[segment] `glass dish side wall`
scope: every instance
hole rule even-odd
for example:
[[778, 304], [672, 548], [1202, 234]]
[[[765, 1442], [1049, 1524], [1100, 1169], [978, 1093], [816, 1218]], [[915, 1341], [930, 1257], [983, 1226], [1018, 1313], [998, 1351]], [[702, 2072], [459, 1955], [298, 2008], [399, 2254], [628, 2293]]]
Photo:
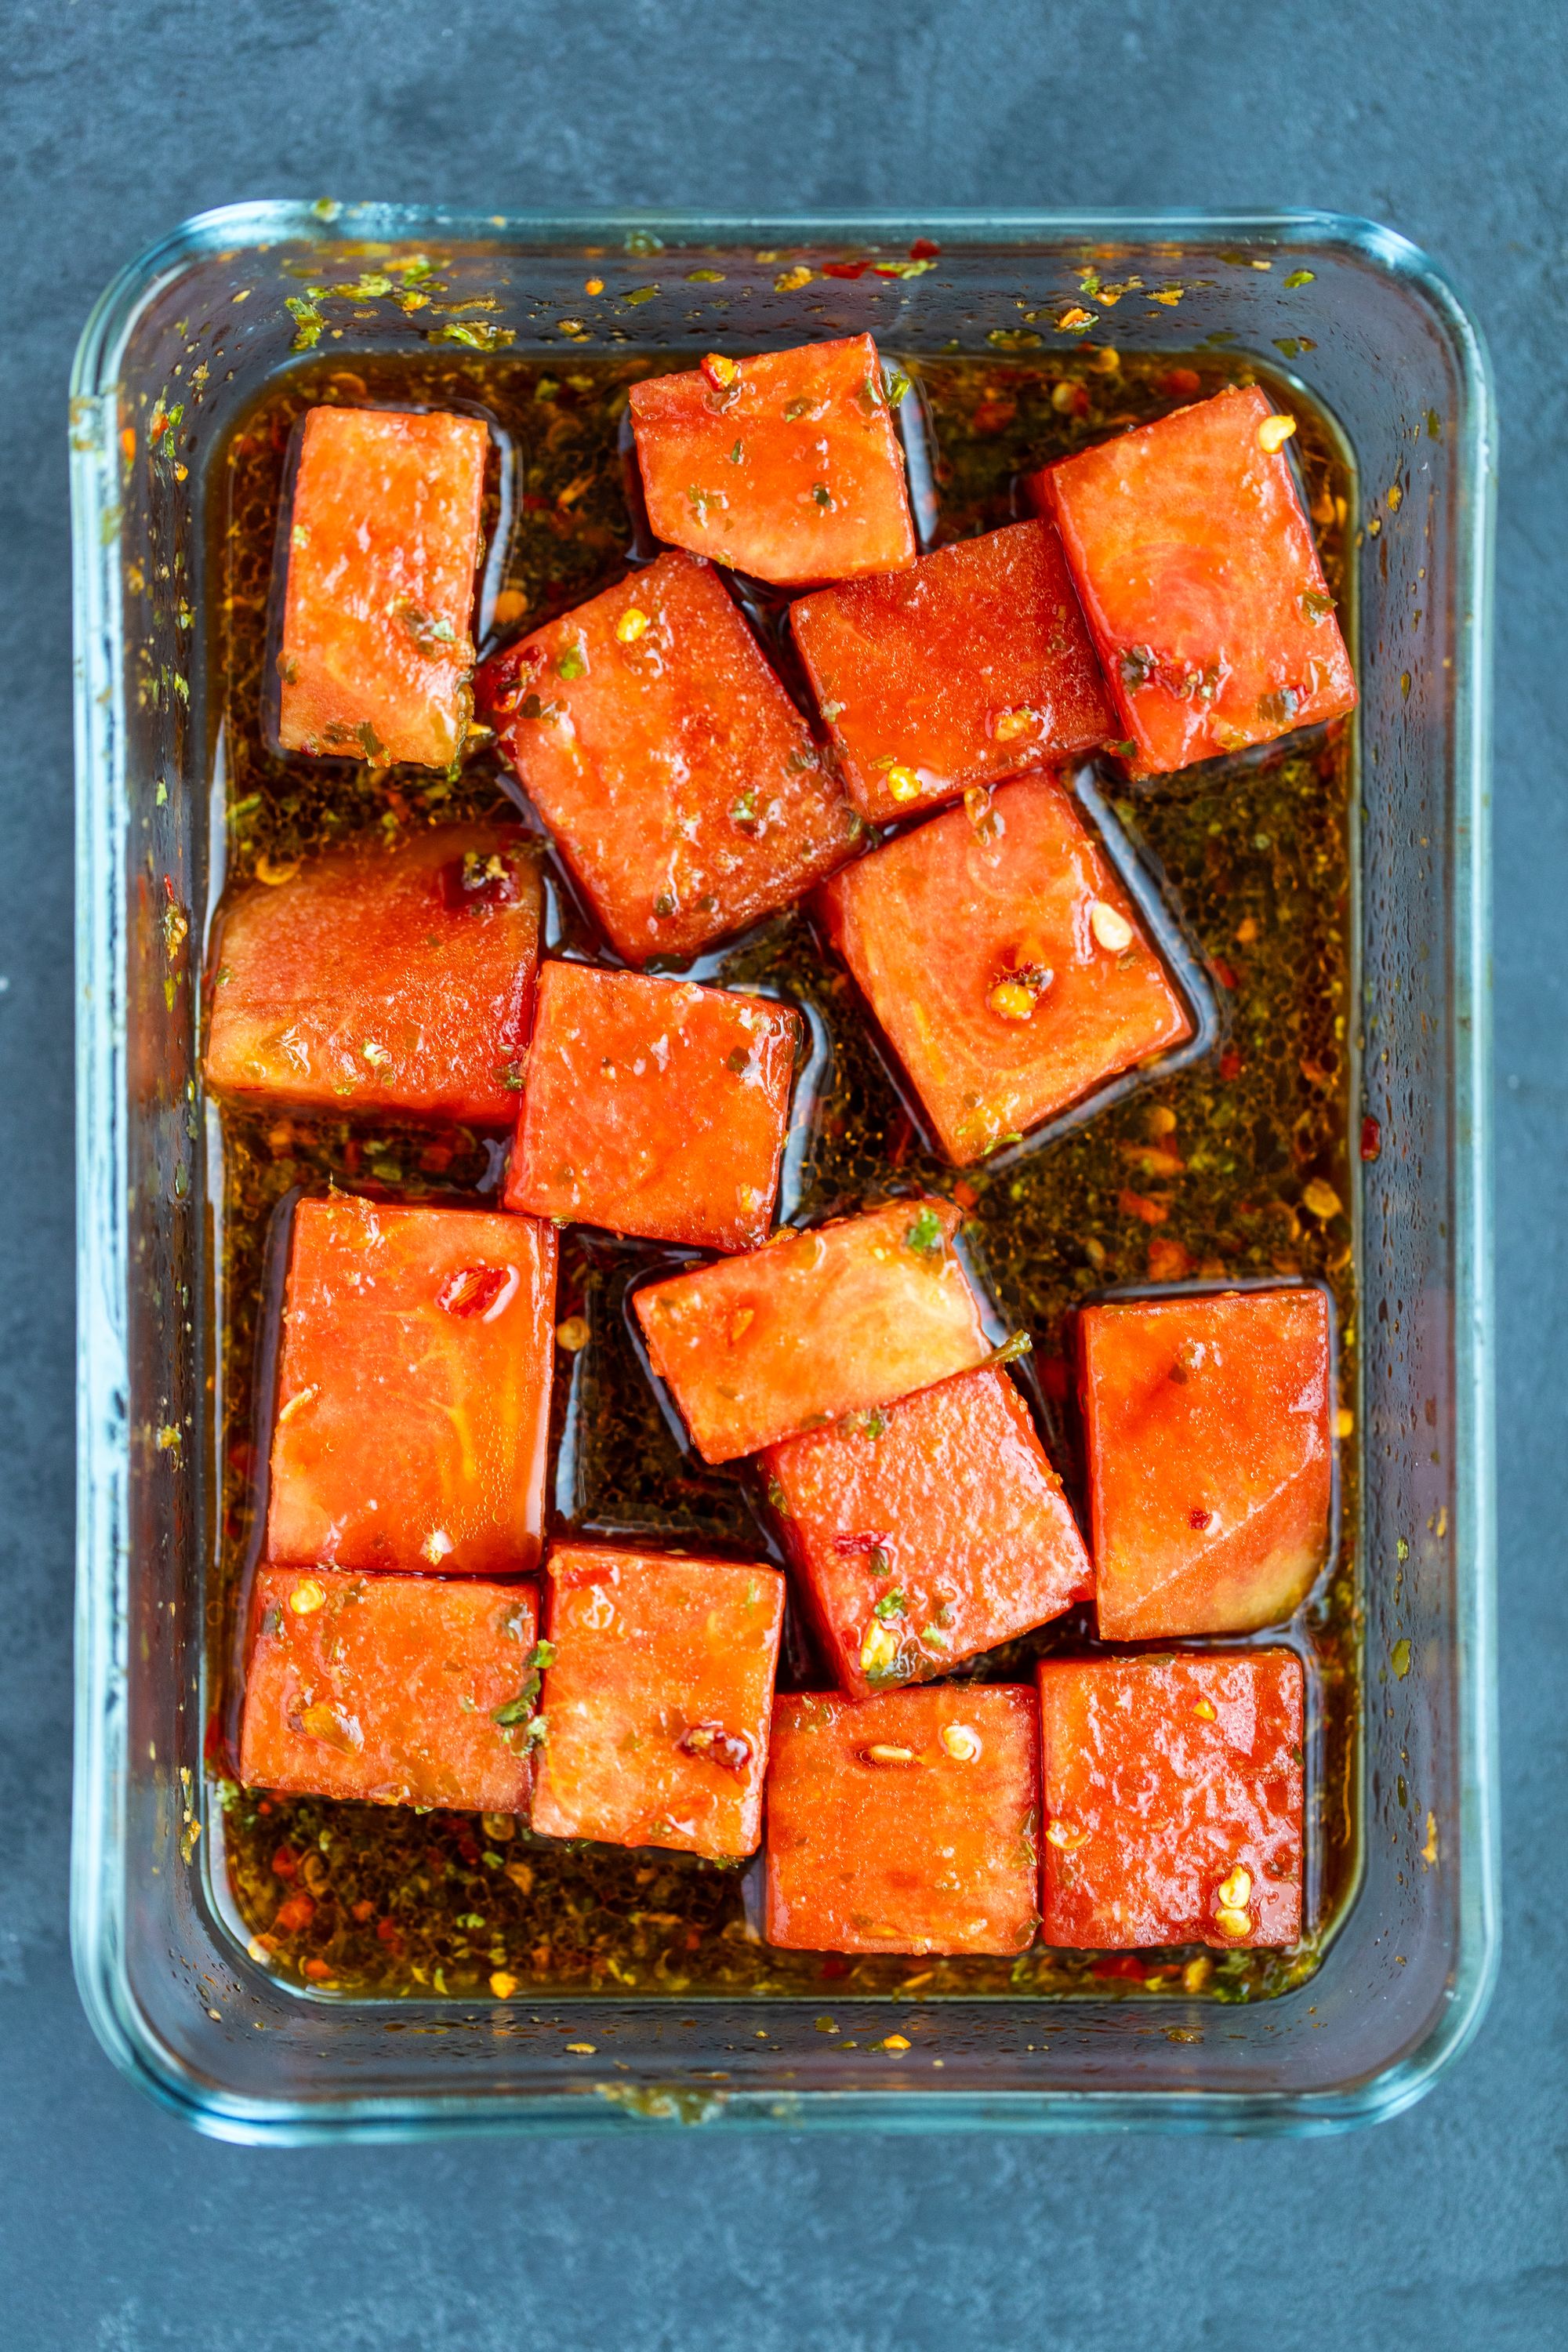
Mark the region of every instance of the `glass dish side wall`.
[[[1485, 662], [1491, 422], [1483, 360], [1464, 314], [1418, 255], [1386, 233], [1317, 218], [466, 221], [405, 210], [245, 207], [188, 226], [110, 289], [82, 341], [73, 402], [79, 627], [82, 1472], [75, 1935], [83, 1998], [120, 2063], [205, 2127], [247, 2137], [687, 2119], [906, 2127], [1165, 2123], [1197, 2127], [1324, 2129], [1405, 2105], [1474, 2026], [1494, 1948], [1484, 1094]], [[229, 414], [314, 331], [352, 353], [499, 334], [568, 362], [580, 334], [646, 347], [790, 341], [870, 326], [889, 352], [1061, 345], [1061, 314], [1096, 299], [1083, 272], [1146, 280], [1099, 328], [1125, 349], [1183, 349], [1213, 338], [1287, 365], [1344, 430], [1361, 483], [1359, 589], [1363, 755], [1359, 864], [1363, 1108], [1380, 1132], [1354, 1204], [1366, 1328], [1361, 1344], [1366, 1693], [1362, 1888], [1319, 1974], [1296, 1993], [1248, 2008], [1174, 2002], [1012, 2003], [842, 2003], [837, 2048], [794, 2003], [486, 2005], [434, 2002], [395, 2011], [303, 2000], [245, 1959], [208, 1902], [201, 1853], [203, 1577], [217, 1491], [206, 1449], [217, 1370], [203, 1315], [216, 1251], [195, 1087], [195, 958], [222, 877], [222, 758], [184, 614], [204, 612], [205, 467]], [[374, 285], [393, 257], [438, 256], [452, 303], [496, 302], [434, 319], [374, 293], [332, 305], [304, 292], [327, 248]], [[796, 259], [868, 245], [897, 259], [922, 235], [943, 246], [936, 272], [789, 284]], [[585, 316], [585, 247], [619, 294]], [[725, 247], [723, 292], [688, 274], [711, 267]], [[908, 2053], [867, 2049], [897, 2024]]]

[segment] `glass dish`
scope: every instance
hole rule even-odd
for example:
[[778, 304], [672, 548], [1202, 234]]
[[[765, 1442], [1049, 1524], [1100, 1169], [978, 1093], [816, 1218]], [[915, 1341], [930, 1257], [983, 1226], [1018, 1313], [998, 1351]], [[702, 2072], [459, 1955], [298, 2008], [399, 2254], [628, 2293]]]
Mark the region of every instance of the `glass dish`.
[[[77, 648], [80, 1481], [72, 1932], [82, 1999], [110, 2054], [167, 2105], [207, 2130], [241, 2140], [413, 2136], [437, 2128], [626, 2130], [669, 2120], [732, 2127], [1331, 2129], [1398, 2112], [1463, 2048], [1482, 2014], [1496, 1960], [1497, 1877], [1486, 973], [1488, 683], [1494, 425], [1486, 362], [1474, 324], [1435, 268], [1392, 232], [1332, 215], [465, 216], [420, 208], [277, 204], [233, 207], [191, 221], [125, 270], [98, 304], [78, 351], [71, 404]], [[326, 247], [374, 278], [391, 255], [435, 254], [478, 339], [564, 360], [584, 332], [599, 349], [785, 342], [870, 326], [889, 354], [1071, 345], [1057, 321], [1113, 270], [1143, 281], [1113, 317], [1121, 349], [1255, 352], [1335, 419], [1352, 471], [1362, 708], [1352, 887], [1359, 1018], [1352, 1100], [1382, 1126], [1382, 1155], [1358, 1166], [1353, 1217], [1363, 1314], [1358, 1429], [1364, 1655], [1360, 1883], [1314, 1977], [1273, 2000], [840, 2001], [836, 2038], [816, 2031], [815, 2002], [701, 1999], [378, 2002], [300, 1993], [253, 1964], [205, 1861], [216, 1845], [203, 1792], [205, 1567], [214, 1530], [211, 1293], [219, 1205], [205, 1196], [189, 970], [222, 880], [224, 747], [191, 646], [204, 622], [211, 461], [237, 409], [316, 331], [340, 355], [424, 348], [431, 320], [374, 295], [321, 311], [302, 289]], [[921, 236], [942, 247], [936, 270], [792, 284], [795, 263], [853, 246], [898, 259]], [[584, 265], [595, 251], [657, 292], [585, 312]], [[722, 251], [728, 284], [689, 280]]]

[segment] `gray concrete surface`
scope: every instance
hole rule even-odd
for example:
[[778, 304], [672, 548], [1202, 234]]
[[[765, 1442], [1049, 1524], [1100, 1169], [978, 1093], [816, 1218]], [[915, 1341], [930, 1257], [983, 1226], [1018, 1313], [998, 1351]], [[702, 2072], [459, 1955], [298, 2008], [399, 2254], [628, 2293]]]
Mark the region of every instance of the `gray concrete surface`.
[[[138, 0], [15, 0], [0, 19], [4, 467], [0, 471], [0, 649], [11, 749], [0, 778], [0, 2339], [32, 2352], [447, 2352], [518, 2347], [855, 2352], [1017, 2345], [1205, 2352], [1238, 2347], [1543, 2347], [1568, 2336], [1565, 1952], [1563, 1450], [1568, 961], [1563, 951], [1568, 788], [1552, 700], [1564, 674], [1568, 436], [1568, 20], [1558, 0], [1291, 0], [782, 1], [539, 0], [215, 0], [202, 11]], [[487, 210], [538, 203], [1316, 205], [1384, 218], [1446, 260], [1489, 332], [1503, 406], [1495, 862], [1505, 1968], [1489, 2022], [1459, 2069], [1415, 2113], [1368, 2135], [1302, 2145], [1135, 2139], [543, 2143], [262, 2154], [204, 2143], [155, 2112], [110, 2072], [78, 2010], [67, 1949], [72, 1476], [70, 720], [64, 388], [73, 341], [90, 301], [116, 266], [189, 211], [245, 195], [437, 197]]]

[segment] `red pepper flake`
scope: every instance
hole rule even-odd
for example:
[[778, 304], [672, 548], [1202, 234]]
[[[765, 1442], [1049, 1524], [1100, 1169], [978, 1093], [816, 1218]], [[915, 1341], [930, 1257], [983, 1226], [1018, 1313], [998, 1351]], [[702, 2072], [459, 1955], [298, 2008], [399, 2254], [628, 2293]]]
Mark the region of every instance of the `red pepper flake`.
[[821, 265], [823, 276], [838, 279], [857, 280], [863, 276], [871, 266], [868, 260], [829, 262]]
[[375, 1932], [377, 1938], [395, 1957], [402, 1951], [404, 1939], [401, 1931], [395, 1923], [387, 1917], [377, 1922]]
[[448, 911], [472, 910], [515, 905], [521, 898], [520, 885], [510, 860], [497, 853], [487, 857], [472, 851], [441, 867], [437, 884], [443, 904]]
[[1151, 1226], [1166, 1222], [1169, 1213], [1167, 1204], [1153, 1200], [1125, 1188], [1118, 1194], [1118, 1209], [1122, 1215], [1137, 1219]]
[[1190, 1510], [1188, 1515], [1190, 1526], [1196, 1531], [1205, 1531], [1212, 1525], [1213, 1514], [1209, 1511], [1201, 1507], [1194, 1507]]
[[1157, 380], [1157, 387], [1163, 394], [1173, 398], [1192, 399], [1201, 391], [1201, 379], [1194, 371], [1183, 367], [1170, 369]]
[[909, 257], [912, 259], [933, 259], [939, 257], [942, 249], [938, 244], [927, 238], [921, 237], [916, 239], [909, 248]]
[[849, 1961], [838, 1955], [829, 1955], [822, 1959], [820, 1972], [824, 1979], [836, 1979], [847, 1976], [849, 1972]]
[[310, 1895], [300, 1892], [287, 1898], [278, 1908], [273, 1924], [286, 1933], [293, 1934], [301, 1931], [310, 1926], [315, 1912], [315, 1905]]
[[303, 1965], [303, 1974], [308, 1978], [318, 1981], [330, 1978], [332, 1973], [331, 1966], [323, 1959], [313, 1958], [305, 1961]]
[[1369, 1115], [1363, 1119], [1360, 1141], [1360, 1157], [1363, 1162], [1376, 1161], [1381, 1152], [1381, 1127], [1377, 1118]]
[[1243, 1066], [1243, 1060], [1239, 1052], [1234, 1048], [1228, 1048], [1221, 1055], [1218, 1066], [1220, 1078], [1226, 1083], [1232, 1083], [1240, 1076]]
[[374, 1916], [374, 1903], [367, 1898], [354, 1903], [352, 1906], [352, 1915], [355, 1921], [362, 1925], [368, 1923]]
[[1180, 1240], [1162, 1237], [1151, 1241], [1148, 1253], [1148, 1277], [1152, 1282], [1178, 1282], [1186, 1279], [1192, 1269], [1192, 1261], [1185, 1246]]
[[278, 1848], [273, 1854], [271, 1867], [274, 1874], [283, 1880], [292, 1880], [297, 1874], [299, 1867], [299, 1857], [291, 1847], [285, 1843]]
[[1233, 967], [1224, 959], [1216, 956], [1213, 960], [1213, 968], [1222, 985], [1228, 991], [1235, 992], [1239, 985], [1238, 977]]
[[507, 1304], [519, 1286], [519, 1271], [513, 1266], [471, 1266], [452, 1272], [437, 1291], [437, 1303], [446, 1312], [459, 1319], [478, 1318], [489, 1322]]
[[676, 1744], [684, 1754], [713, 1762], [737, 1776], [743, 1774], [750, 1765], [752, 1750], [751, 1740], [744, 1733], [731, 1732], [719, 1723], [705, 1721], [689, 1727]]
[[979, 1193], [962, 1178], [954, 1181], [952, 1188], [952, 1198], [961, 1208], [967, 1210], [973, 1209], [978, 1202]]
[[1143, 1965], [1131, 1955], [1124, 1954], [1107, 1957], [1093, 1965], [1090, 1973], [1095, 1979], [1125, 1979], [1141, 1983], [1146, 1981], [1146, 1972]]
[[1005, 430], [1015, 420], [1016, 414], [1016, 403], [1009, 398], [987, 396], [977, 404], [972, 417], [973, 429], [978, 434], [990, 435]]

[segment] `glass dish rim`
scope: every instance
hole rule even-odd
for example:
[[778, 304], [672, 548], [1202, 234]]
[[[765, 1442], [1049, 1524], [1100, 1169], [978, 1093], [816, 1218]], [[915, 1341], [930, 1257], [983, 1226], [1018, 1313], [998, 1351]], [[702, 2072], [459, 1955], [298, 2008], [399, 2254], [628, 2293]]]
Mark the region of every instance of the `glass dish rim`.
[[116, 820], [123, 803], [118, 674], [119, 541], [111, 435], [97, 430], [137, 317], [170, 276], [211, 252], [341, 237], [347, 225], [364, 240], [447, 237], [518, 246], [617, 241], [637, 228], [671, 243], [812, 243], [933, 235], [955, 247], [1061, 244], [1076, 238], [1154, 244], [1187, 237], [1337, 250], [1412, 287], [1449, 343], [1459, 387], [1453, 875], [1456, 1456], [1468, 1522], [1459, 1547], [1453, 1650], [1458, 1693], [1461, 1885], [1456, 1969], [1447, 2002], [1417, 2047], [1362, 2079], [1322, 2092], [920, 2091], [779, 2094], [734, 2088], [706, 2120], [728, 2127], [1061, 2130], [1146, 2128], [1320, 2134], [1391, 2117], [1419, 2099], [1470, 2042], [1487, 2009], [1499, 1962], [1499, 1861], [1495, 1647], [1489, 950], [1489, 682], [1497, 416], [1489, 364], [1479, 327], [1443, 270], [1399, 232], [1352, 215], [1311, 210], [834, 210], [731, 214], [681, 209], [543, 209], [490, 215], [435, 205], [281, 199], [237, 203], [192, 215], [123, 266], [95, 304], [80, 334], [70, 379], [77, 800], [78, 1541], [71, 1931], [78, 1989], [95, 2032], [113, 2062], [166, 2107], [213, 2136], [247, 2143], [400, 2139], [432, 2131], [599, 2131], [680, 2119], [680, 2092], [639, 2117], [575, 2093], [437, 2093], [300, 2104], [219, 2094], [184, 2073], [146, 2031], [124, 1971], [123, 1919], [111, 1875], [115, 1797], [125, 1769], [119, 1601], [130, 1472], [124, 1327], [126, 1163]]

